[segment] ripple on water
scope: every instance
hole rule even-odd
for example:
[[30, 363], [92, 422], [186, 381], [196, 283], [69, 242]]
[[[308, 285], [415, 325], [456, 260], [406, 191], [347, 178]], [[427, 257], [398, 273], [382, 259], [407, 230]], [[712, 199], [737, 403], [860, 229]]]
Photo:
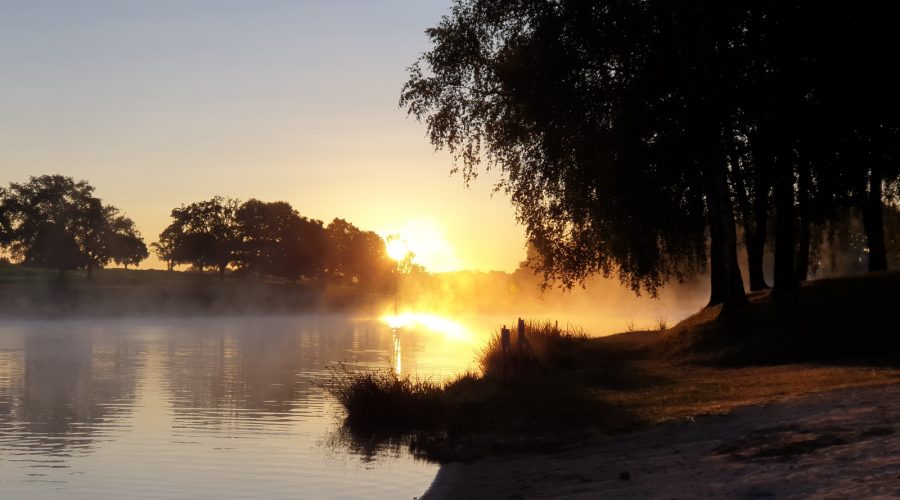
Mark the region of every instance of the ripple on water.
[[[411, 458], [403, 445], [366, 450], [349, 444], [339, 429], [340, 420], [335, 403], [316, 382], [327, 377], [326, 364], [343, 361], [372, 368], [387, 368], [399, 353], [392, 351], [398, 345], [388, 329], [375, 322], [362, 327], [356, 322], [331, 319], [324, 324], [292, 318], [264, 319], [264, 328], [251, 321], [163, 321], [152, 323], [113, 321], [0, 324], [0, 481], [4, 497], [129, 498], [298, 498], [410, 498], [424, 493], [438, 467]], [[424, 366], [415, 360], [424, 343], [410, 332], [403, 360], [405, 366]], [[431, 353], [422, 358], [441, 359], [443, 371], [448, 361]]]

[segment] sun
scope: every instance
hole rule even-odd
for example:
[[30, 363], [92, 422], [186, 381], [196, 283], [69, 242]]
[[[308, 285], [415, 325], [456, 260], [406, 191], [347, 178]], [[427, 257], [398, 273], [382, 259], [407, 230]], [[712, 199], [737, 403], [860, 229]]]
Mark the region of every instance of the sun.
[[404, 260], [411, 252], [410, 248], [406, 241], [398, 237], [394, 238], [389, 236], [386, 246], [387, 253], [390, 258], [398, 262]]
[[381, 233], [385, 239], [387, 254], [395, 261], [401, 261], [411, 254], [413, 263], [421, 265], [430, 272], [444, 272], [457, 270], [462, 268], [462, 264], [457, 256], [453, 246], [448, 239], [441, 222], [435, 217], [422, 215], [392, 226], [387, 230]]

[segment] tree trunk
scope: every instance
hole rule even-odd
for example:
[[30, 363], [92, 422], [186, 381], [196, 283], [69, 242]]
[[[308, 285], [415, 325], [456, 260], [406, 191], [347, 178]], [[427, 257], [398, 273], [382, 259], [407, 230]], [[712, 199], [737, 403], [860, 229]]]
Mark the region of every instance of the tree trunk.
[[709, 305], [723, 304], [723, 314], [747, 304], [747, 301], [737, 257], [737, 238], [733, 208], [723, 166], [709, 169], [707, 182], [708, 188], [707, 205], [710, 229], [711, 251], [711, 295]]
[[763, 175], [757, 176], [753, 204], [753, 223], [754, 229], [750, 235], [745, 235], [745, 241], [747, 250], [748, 268], [748, 275], [750, 283], [750, 291], [764, 290], [769, 288], [765, 278], [764, 265], [765, 249], [767, 238], [770, 181]]
[[93, 262], [89, 262], [87, 265], [86, 271], [86, 275], [88, 279], [91, 279], [93, 275], [93, 269], [94, 265]]
[[58, 278], [57, 276], [58, 281], [63, 281], [65, 278], [66, 269], [64, 268], [59, 268], [58, 271]]
[[770, 288], [765, 279], [764, 265], [765, 249], [768, 236], [768, 226], [770, 195], [772, 184], [772, 160], [771, 149], [764, 135], [760, 134], [755, 135], [752, 141], [752, 148], [754, 160], [754, 189], [753, 212], [754, 230], [751, 239], [747, 242], [748, 262], [748, 273], [751, 291], [757, 291]]
[[769, 21], [774, 28], [772, 43], [775, 48], [773, 60], [775, 83], [777, 87], [772, 104], [772, 126], [774, 146], [774, 181], [776, 224], [774, 276], [774, 292], [780, 295], [791, 294], [797, 289], [796, 274], [796, 246], [795, 236], [796, 228], [794, 200], [794, 138], [796, 137], [795, 112], [794, 105], [803, 96], [798, 84], [796, 62], [796, 55], [794, 51], [796, 34], [792, 29], [797, 18], [797, 7], [792, 4], [786, 3], [775, 8]]
[[789, 150], [789, 145], [784, 145], [780, 149], [775, 165], [776, 173], [775, 192], [776, 214], [776, 228], [774, 277], [775, 292], [780, 294], [794, 291], [797, 287], [795, 268], [795, 229], [794, 184], [793, 162]]
[[723, 236], [721, 230], [720, 225], [715, 223], [711, 214], [712, 210], [708, 208], [709, 218], [710, 242], [710, 299], [706, 307], [710, 307], [724, 303], [727, 292], [727, 283], [725, 280], [725, 274], [723, 260], [722, 244]]
[[799, 230], [797, 234], [797, 248], [795, 272], [797, 281], [806, 281], [808, 276], [811, 232], [810, 199], [810, 165], [807, 164], [800, 168], [797, 198], [798, 196], [799, 226]]
[[747, 249], [748, 255], [748, 272], [751, 292], [770, 288], [765, 279], [764, 260], [768, 229], [768, 216], [770, 183], [760, 176], [757, 181], [754, 203], [754, 212], [755, 228], [752, 239], [748, 243]]
[[798, 243], [796, 259], [796, 269], [795, 267], [796, 279], [799, 283], [808, 279], [810, 260], [810, 245], [811, 233], [810, 222], [802, 214], [800, 217], [800, 229], [797, 235]]
[[224, 281], [225, 277], [225, 273], [227, 266], [227, 264], [223, 265], [219, 265], [218, 268], [218, 274], [220, 281]]
[[[728, 123], [725, 108], [720, 101], [725, 89], [719, 88], [719, 73], [724, 62], [719, 60], [721, 52], [717, 49], [725, 40], [727, 36], [719, 23], [704, 23], [700, 50], [712, 64], [702, 66], [694, 98], [697, 105], [693, 124], [687, 126], [697, 132], [697, 151], [706, 151], [709, 155], [701, 154], [700, 174], [706, 197], [707, 213], [710, 233], [711, 287], [710, 305], [722, 303], [722, 314], [728, 314], [746, 304], [747, 300], [737, 256], [737, 240], [735, 216], [728, 179], [728, 172], [723, 141], [723, 124]], [[674, 22], [679, 23], [677, 17]]]
[[766, 236], [764, 232], [758, 229], [753, 233], [753, 237], [747, 243], [748, 265], [748, 273], [751, 291], [756, 291], [768, 289], [769, 287], [765, 280], [764, 267], [764, 260]]
[[[736, 171], [734, 179], [735, 187], [735, 196], [741, 217], [743, 230], [743, 239], [747, 254], [747, 267], [751, 291], [755, 291], [768, 288], [765, 282], [763, 267], [767, 210], [767, 196], [763, 196], [764, 203], [762, 217], [758, 217], [757, 208], [760, 197], [757, 193], [751, 203], [750, 196], [750, 189], [743, 175]], [[755, 192], [763, 188], [767, 194], [768, 187], [760, 186], [758, 180], [763, 176], [755, 175], [756, 181], [753, 186]]]
[[874, 167], [870, 173], [868, 191], [863, 204], [863, 223], [869, 251], [868, 271], [882, 271], [887, 270], [887, 261], [883, 219], [883, 190], [882, 186], [883, 176], [880, 167]]

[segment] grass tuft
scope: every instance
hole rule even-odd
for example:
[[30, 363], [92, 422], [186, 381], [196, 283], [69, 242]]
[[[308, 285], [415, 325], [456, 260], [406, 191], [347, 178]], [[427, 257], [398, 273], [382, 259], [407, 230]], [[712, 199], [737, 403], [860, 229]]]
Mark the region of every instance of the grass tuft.
[[322, 386], [339, 402], [346, 414], [346, 425], [350, 430], [361, 431], [374, 430], [390, 432], [403, 432], [415, 430], [429, 430], [438, 428], [443, 408], [442, 397], [442, 385], [429, 380], [397, 375], [393, 370], [369, 371], [355, 371], [348, 369], [344, 363], [329, 367], [330, 377]]
[[548, 321], [543, 323], [527, 322], [525, 326], [525, 342], [521, 344], [513, 331], [509, 347], [504, 351], [500, 334], [491, 337], [480, 353], [479, 364], [484, 377], [495, 377], [505, 379], [521, 378], [536, 375], [546, 368], [563, 368], [572, 364], [570, 345], [576, 340], [588, 338], [582, 330], [571, 330], [561, 331], [557, 325]]
[[667, 317], [663, 316], [657, 318], [655, 326], [657, 331], [661, 332], [665, 332], [668, 328], [668, 322]]
[[633, 318], [626, 321], [626, 332], [635, 332], [636, 330], [635, 324]]

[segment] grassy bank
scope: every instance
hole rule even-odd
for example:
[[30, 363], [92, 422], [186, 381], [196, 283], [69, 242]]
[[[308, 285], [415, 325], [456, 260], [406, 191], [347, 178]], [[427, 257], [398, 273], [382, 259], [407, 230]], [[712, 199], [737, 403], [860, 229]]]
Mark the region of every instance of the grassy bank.
[[[403, 386], [389, 397], [369, 398], [367, 404], [344, 403], [351, 428], [364, 421], [367, 439], [387, 421], [392, 433], [407, 432], [413, 449], [422, 456], [441, 461], [465, 460], [512, 451], [554, 450], [610, 434], [662, 423], [727, 412], [739, 406], [764, 403], [829, 390], [900, 382], [896, 333], [876, 325], [891, 318], [900, 292], [900, 274], [882, 274], [844, 280], [831, 280], [808, 284], [791, 297], [775, 298], [766, 293], [754, 295], [748, 308], [728, 318], [719, 318], [716, 310], [705, 310], [668, 330], [626, 333], [598, 339], [560, 331], [548, 325], [528, 325], [528, 346], [519, 350], [516, 340], [505, 354], [497, 339], [490, 343], [480, 357], [482, 374], [470, 374], [442, 385], [393, 384], [388, 375], [383, 392]], [[345, 390], [368, 375], [349, 373]], [[416, 406], [417, 412], [400, 417], [390, 412]], [[418, 404], [422, 397], [431, 401], [426, 407]], [[352, 399], [351, 389], [342, 393]], [[367, 387], [381, 392], [377, 384]], [[378, 418], [368, 418], [377, 410]]]

